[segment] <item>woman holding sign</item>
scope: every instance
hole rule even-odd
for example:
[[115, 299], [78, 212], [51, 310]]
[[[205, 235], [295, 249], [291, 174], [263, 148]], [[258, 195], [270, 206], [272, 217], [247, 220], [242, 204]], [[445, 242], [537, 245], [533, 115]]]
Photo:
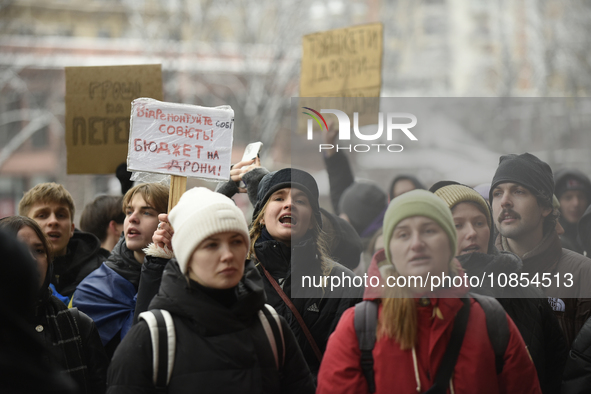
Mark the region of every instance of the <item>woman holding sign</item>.
[[[256, 165], [245, 167], [236, 165], [231, 174], [233, 183], [241, 179], [246, 181], [246, 190], [255, 205], [250, 231], [250, 244], [249, 253], [263, 279], [264, 287], [268, 303], [276, 309], [278, 313], [286, 319], [294, 333], [305, 359], [313, 374], [317, 374], [326, 344], [342, 313], [359, 301], [363, 290], [362, 282], [353, 285], [354, 274], [348, 269], [328, 258], [326, 237], [322, 229], [322, 220], [318, 200], [318, 187], [313, 177], [305, 171], [288, 168], [270, 173]], [[159, 215], [164, 224], [154, 233], [154, 243], [170, 248], [174, 232], [167, 221], [167, 215]], [[145, 299], [150, 299], [140, 290], [137, 303], [145, 304]], [[149, 258], [145, 268], [154, 267], [159, 259]]]
[[[251, 261], [246, 260], [249, 244], [248, 228], [242, 212], [229, 198], [204, 188], [193, 188], [185, 193], [167, 217], [175, 230], [171, 240], [176, 257], [167, 264], [163, 274], [159, 291], [149, 306], [150, 311], [141, 314], [139, 322], [132, 328], [115, 353], [108, 374], [108, 393], [164, 392], [175, 393], [313, 393], [315, 389], [312, 377], [293, 335], [284, 319], [279, 318], [271, 307], [266, 305], [262, 279]], [[163, 349], [161, 343], [152, 340], [155, 330], [167, 332], [156, 337], [167, 340], [167, 348]], [[154, 324], [161, 314], [166, 324]], [[175, 343], [170, 342], [170, 338], [175, 338]]]

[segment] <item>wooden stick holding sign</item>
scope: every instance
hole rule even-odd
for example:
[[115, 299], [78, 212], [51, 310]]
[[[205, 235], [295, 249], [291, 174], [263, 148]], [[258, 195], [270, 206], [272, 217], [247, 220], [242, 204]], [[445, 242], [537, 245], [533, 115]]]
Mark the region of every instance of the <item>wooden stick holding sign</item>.
[[171, 181], [169, 191], [168, 210], [169, 214], [171, 210], [175, 205], [176, 206], [182, 195], [186, 190], [187, 178], [181, 176], [171, 175]]

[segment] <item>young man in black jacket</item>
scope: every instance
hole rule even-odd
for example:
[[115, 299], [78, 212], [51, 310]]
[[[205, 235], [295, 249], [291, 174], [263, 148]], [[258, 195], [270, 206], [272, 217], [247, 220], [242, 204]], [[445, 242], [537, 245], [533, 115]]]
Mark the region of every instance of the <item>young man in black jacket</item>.
[[51, 281], [58, 293], [70, 298], [76, 287], [86, 276], [99, 267], [105, 259], [100, 250], [100, 242], [94, 235], [76, 230], [73, 222], [75, 210], [74, 202], [72, 196], [62, 185], [54, 183], [43, 183], [37, 185], [25, 193], [19, 204], [19, 215], [30, 217], [36, 221], [52, 244], [54, 256], [54, 269]]

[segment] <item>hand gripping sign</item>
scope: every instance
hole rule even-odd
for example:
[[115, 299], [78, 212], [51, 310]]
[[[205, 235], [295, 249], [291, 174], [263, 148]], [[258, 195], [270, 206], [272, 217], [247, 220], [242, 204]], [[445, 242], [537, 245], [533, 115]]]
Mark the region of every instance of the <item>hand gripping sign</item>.
[[163, 102], [148, 98], [140, 98], [132, 101], [129, 145], [127, 162], [129, 171], [151, 172], [184, 177], [192, 177], [216, 181], [228, 180], [230, 173], [234, 112], [230, 106], [210, 107]]

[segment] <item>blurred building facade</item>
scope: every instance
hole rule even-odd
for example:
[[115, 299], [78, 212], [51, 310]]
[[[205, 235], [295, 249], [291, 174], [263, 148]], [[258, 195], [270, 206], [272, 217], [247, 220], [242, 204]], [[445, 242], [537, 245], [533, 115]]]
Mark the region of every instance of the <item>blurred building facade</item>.
[[[238, 159], [243, 145], [254, 140], [263, 140], [268, 153], [262, 163], [274, 168], [289, 165], [290, 97], [297, 97], [302, 34], [378, 21], [384, 23], [384, 47], [382, 77], [382, 97], [535, 96], [587, 96], [591, 88], [591, 71], [587, 40], [591, 39], [591, 6], [582, 0], [566, 2], [557, 0], [444, 0], [290, 1], [133, 0], [15, 0], [0, 4], [0, 217], [13, 214], [24, 191], [42, 181], [59, 181], [72, 192], [79, 210], [98, 193], [117, 193], [117, 185], [112, 176], [68, 176], [65, 172], [64, 113], [64, 67], [162, 63], [164, 100], [209, 106], [230, 104], [236, 112], [235, 145]], [[560, 148], [551, 157], [551, 161], [591, 168], [590, 164], [568, 150], [590, 143], [589, 134], [582, 131], [588, 120], [585, 110], [567, 125], [556, 124], [556, 129], [546, 135], [536, 134], [536, 114], [516, 110], [516, 119], [492, 133], [474, 131], [474, 139], [498, 152], [544, 149], [548, 138]]]

